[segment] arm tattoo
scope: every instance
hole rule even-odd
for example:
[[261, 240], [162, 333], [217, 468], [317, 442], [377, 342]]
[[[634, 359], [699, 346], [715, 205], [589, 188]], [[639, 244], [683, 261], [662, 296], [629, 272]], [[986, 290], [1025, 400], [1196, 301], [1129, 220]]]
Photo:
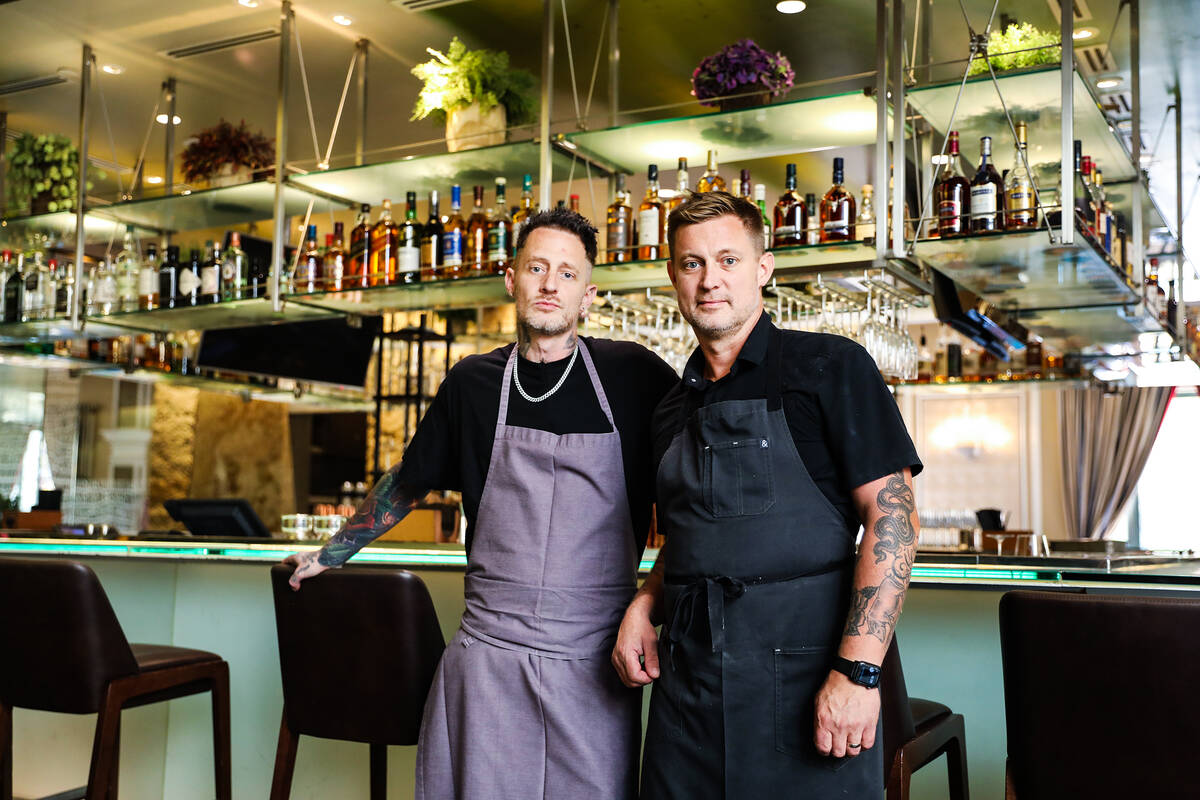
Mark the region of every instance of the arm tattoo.
[[397, 480], [399, 463], [382, 476], [372, 489], [359, 509], [319, 552], [317, 561], [324, 566], [340, 566], [363, 547], [385, 533], [404, 518], [417, 504], [425, 492], [418, 494], [409, 488], [399, 484]]
[[891, 475], [875, 500], [880, 514], [873, 527], [876, 541], [872, 549], [876, 564], [886, 564], [886, 570], [880, 585], [859, 588], [854, 592], [845, 630], [846, 636], [870, 635], [887, 644], [897, 621], [908, 585], [915, 554], [916, 531], [910, 520], [916, 506], [912, 490], [905, 481], [903, 472]]

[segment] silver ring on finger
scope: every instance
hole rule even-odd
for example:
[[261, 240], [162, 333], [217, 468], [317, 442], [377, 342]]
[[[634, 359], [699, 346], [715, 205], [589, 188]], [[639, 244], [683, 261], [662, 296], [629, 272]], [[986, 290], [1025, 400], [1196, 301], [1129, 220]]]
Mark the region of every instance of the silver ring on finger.
[[861, 744], [849, 744], [848, 742], [847, 747], [849, 749], [861, 749]]

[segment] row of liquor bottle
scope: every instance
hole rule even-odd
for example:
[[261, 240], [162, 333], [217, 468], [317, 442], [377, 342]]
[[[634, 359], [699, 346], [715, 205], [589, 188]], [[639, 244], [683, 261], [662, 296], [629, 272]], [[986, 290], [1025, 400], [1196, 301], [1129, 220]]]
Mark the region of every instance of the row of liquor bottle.
[[943, 384], [1067, 378], [1083, 377], [1084, 371], [1082, 361], [1077, 357], [1061, 355], [1046, 348], [1039, 337], [1031, 337], [1023, 349], [1012, 351], [1007, 362], [949, 332], [931, 348], [927, 336], [921, 335], [918, 353], [916, 382]]

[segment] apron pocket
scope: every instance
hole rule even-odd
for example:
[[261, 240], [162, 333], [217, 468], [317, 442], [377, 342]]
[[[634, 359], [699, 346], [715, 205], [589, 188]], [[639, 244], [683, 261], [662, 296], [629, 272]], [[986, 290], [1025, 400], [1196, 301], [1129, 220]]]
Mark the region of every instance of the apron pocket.
[[815, 697], [829, 672], [829, 647], [805, 647], [774, 650], [775, 704], [775, 743], [777, 751], [801, 760], [837, 772], [855, 757], [838, 758], [819, 754], [813, 741], [815, 727]]
[[703, 484], [705, 506], [709, 513], [718, 518], [761, 514], [770, 509], [775, 501], [771, 450], [767, 438], [751, 438], [707, 445], [704, 449]]

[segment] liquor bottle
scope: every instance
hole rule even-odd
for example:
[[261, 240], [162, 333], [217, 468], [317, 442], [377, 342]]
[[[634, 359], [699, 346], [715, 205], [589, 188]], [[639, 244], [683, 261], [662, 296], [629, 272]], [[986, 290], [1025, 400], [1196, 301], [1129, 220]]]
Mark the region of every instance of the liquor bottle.
[[1107, 252], [1111, 250], [1111, 221], [1108, 209], [1111, 209], [1111, 204], [1107, 202], [1104, 188], [1102, 171], [1097, 164], [1093, 163], [1092, 180], [1093, 192], [1092, 199], [1093, 213], [1095, 221], [1095, 230], [1098, 242]]
[[439, 211], [440, 200], [438, 191], [433, 189], [430, 193], [429, 206], [429, 217], [421, 232], [421, 268], [423, 280], [433, 280], [442, 278], [443, 266], [442, 248], [444, 230]]
[[392, 217], [390, 199], [384, 199], [380, 217], [371, 230], [368, 247], [368, 282], [370, 286], [388, 285], [394, 282], [396, 278], [398, 258], [397, 250], [398, 246], [399, 230]]
[[971, 182], [970, 197], [971, 229], [973, 233], [988, 232], [1002, 231], [1003, 185], [999, 175], [991, 161], [991, 137], [985, 136], [980, 139], [981, 149], [980, 164]]
[[820, 207], [820, 242], [849, 241], [854, 239], [856, 214], [854, 196], [844, 188], [844, 163], [842, 157], [834, 157], [833, 162], [833, 184], [822, 199]]
[[157, 258], [157, 247], [152, 244], [147, 246], [147, 254], [140, 267], [138, 285], [138, 305], [141, 310], [152, 310], [158, 308], [160, 304], [159, 285], [159, 266]]
[[370, 214], [370, 204], [362, 203], [350, 237], [350, 243], [347, 257], [345, 275], [343, 281], [346, 288], [361, 288], [370, 285], [368, 280], [369, 266], [369, 248], [371, 233], [369, 218]]
[[321, 287], [323, 291], [340, 291], [344, 288], [345, 266], [345, 253], [343, 245], [344, 227], [343, 223], [335, 222], [335, 233], [326, 234], [324, 251], [322, 256], [321, 277]]
[[580, 213], [580, 195], [574, 193], [569, 196], [568, 209], [576, 213]]
[[725, 182], [718, 173], [717, 150], [709, 150], [707, 157], [707, 168], [698, 182], [697, 187], [697, 192], [702, 193], [712, 191], [726, 191], [726, 186]]
[[179, 298], [179, 285], [180, 269], [179, 256], [180, 250], [178, 246], [171, 245], [166, 248], [166, 254], [159, 272], [159, 307], [164, 308], [174, 308], [180, 305]]
[[132, 225], [126, 225], [123, 246], [116, 258], [116, 277], [119, 309], [123, 311], [130, 311], [137, 310], [139, 306], [138, 289], [140, 278], [140, 267], [137, 249], [134, 240], [134, 230]]
[[522, 193], [519, 206], [512, 217], [512, 243], [514, 254], [521, 227], [530, 215], [534, 212], [532, 182], [531, 174], [524, 174], [522, 182]]
[[675, 193], [667, 202], [665, 207], [667, 215], [684, 202], [690, 194], [687, 158], [679, 158], [677, 166], [677, 176]]
[[1160, 315], [1158, 300], [1158, 258], [1150, 258], [1143, 283], [1144, 303], [1149, 313], [1157, 319]]
[[[43, 261], [43, 254], [39, 251], [34, 252], [34, 265], [37, 275], [36, 285], [38, 309], [38, 317], [45, 319], [52, 319], [55, 315], [55, 307], [57, 291], [56, 274], [57, 261], [53, 259]], [[134, 305], [131, 310], [136, 310], [136, 299]]]
[[1081, 156], [1081, 168], [1076, 180], [1075, 193], [1075, 212], [1077, 221], [1087, 233], [1094, 237], [1096, 229], [1095, 208], [1093, 197], [1093, 184], [1092, 179], [1093, 163], [1090, 156]]
[[[196, 249], [191, 249], [188, 263], [180, 265], [178, 286], [179, 292], [179, 297], [177, 305], [186, 306], [198, 306], [198, 295], [201, 284], [200, 271], [202, 264], [200, 251]], [[97, 281], [100, 274], [98, 270]]]
[[1026, 166], [1027, 156], [1027, 123], [1023, 121], [1015, 123], [1016, 138], [1014, 149], [1014, 160], [1004, 179], [1005, 230], [1021, 230], [1032, 229], [1037, 226], [1037, 213], [1032, 179]]
[[94, 312], [95, 281], [96, 265], [86, 267], [82, 288], [80, 286], [81, 298], [81, 313], [85, 316], [92, 316]]
[[645, 197], [639, 206], [637, 222], [638, 246], [637, 259], [644, 261], [655, 260], [661, 257], [662, 243], [665, 239], [665, 231], [666, 215], [664, 206], [659, 196], [658, 168], [656, 164], [649, 164], [647, 176], [648, 180]]
[[199, 304], [211, 304], [220, 303], [222, 296], [221, 287], [222, 259], [220, 242], [206, 242], [206, 253], [205, 260], [201, 269], [201, 283], [199, 299]]
[[773, 244], [775, 248], [807, 244], [808, 209], [796, 189], [797, 185], [796, 163], [788, 163], [786, 167], [785, 190], [775, 205], [774, 211]]
[[445, 277], [454, 278], [460, 277], [463, 272], [466, 224], [461, 214], [461, 186], [453, 185], [451, 191], [451, 212], [444, 226], [442, 249]]
[[17, 270], [17, 263], [14, 259], [12, 251], [5, 249], [0, 254], [0, 321], [5, 323], [20, 322], [21, 318], [24, 296], [24, 278]]
[[[117, 287], [116, 277], [109, 262], [102, 259], [97, 264], [91, 305], [95, 315], [107, 315], [118, 309], [119, 298]], [[28, 316], [30, 310], [26, 308], [26, 316]]]
[[405, 218], [398, 228], [396, 282], [408, 284], [420, 281], [421, 257], [420, 250], [421, 226], [417, 221], [416, 192], [406, 192]]
[[917, 368], [917, 382], [922, 383], [928, 383], [932, 381], [934, 376], [935, 362], [934, 356], [927, 346], [927, 341], [926, 336], [922, 335], [920, 339], [920, 347], [918, 351]]
[[1176, 283], [1175, 280], [1169, 280], [1169, 293], [1166, 305], [1166, 322], [1167, 330], [1173, 337], [1178, 335], [1178, 303], [1176, 297], [1175, 287]]
[[766, 188], [764, 184], [756, 184], [754, 188], [754, 194], [755, 202], [759, 209], [762, 220], [763, 230], [763, 247], [764, 251], [771, 249], [772, 235], [772, 226], [766, 208]]
[[58, 269], [57, 292], [55, 306], [59, 314], [65, 315], [69, 314], [74, 301], [76, 284], [74, 265], [69, 263], [62, 263]]
[[821, 240], [820, 233], [820, 221], [817, 201], [815, 193], [806, 193], [804, 203], [805, 210], [804, 239], [804, 244], [811, 245], [819, 244]]
[[249, 289], [250, 277], [248, 273], [248, 262], [245, 254], [240, 247], [240, 233], [231, 231], [229, 245], [224, 251], [221, 268], [222, 300], [227, 301], [236, 300], [254, 296]]
[[292, 290], [296, 293], [314, 293], [321, 290], [321, 266], [322, 258], [318, 245], [316, 225], [309, 225], [305, 237], [304, 248], [296, 267], [292, 282]]
[[970, 230], [971, 197], [969, 184], [959, 169], [960, 152], [959, 147], [959, 135], [957, 131], [950, 131], [947, 159], [936, 182], [934, 193], [935, 197], [934, 204], [937, 211], [937, 230], [939, 237], [947, 238], [966, 235]]
[[634, 237], [634, 226], [629, 196], [625, 188], [625, 176], [619, 173], [616, 177], [616, 197], [607, 209], [606, 226], [608, 259], [608, 263], [619, 263], [631, 260], [630, 244]]
[[492, 274], [503, 274], [510, 264], [511, 234], [512, 224], [506, 202], [506, 179], [498, 176], [495, 180], [496, 203], [488, 217], [486, 233], [488, 268]]
[[751, 193], [752, 189], [750, 171], [749, 169], [741, 169], [739, 179], [738, 196], [751, 201]]
[[466, 229], [466, 247], [464, 258], [467, 264], [467, 273], [474, 275], [483, 274], [487, 266], [488, 251], [487, 244], [487, 236], [488, 218], [484, 208], [484, 187], [480, 185], [473, 186], [474, 202], [472, 213], [467, 220]]
[[856, 222], [856, 236], [859, 241], [874, 241], [876, 234], [875, 210], [873, 204], [873, 185], [865, 184], [862, 189], [862, 204]]

